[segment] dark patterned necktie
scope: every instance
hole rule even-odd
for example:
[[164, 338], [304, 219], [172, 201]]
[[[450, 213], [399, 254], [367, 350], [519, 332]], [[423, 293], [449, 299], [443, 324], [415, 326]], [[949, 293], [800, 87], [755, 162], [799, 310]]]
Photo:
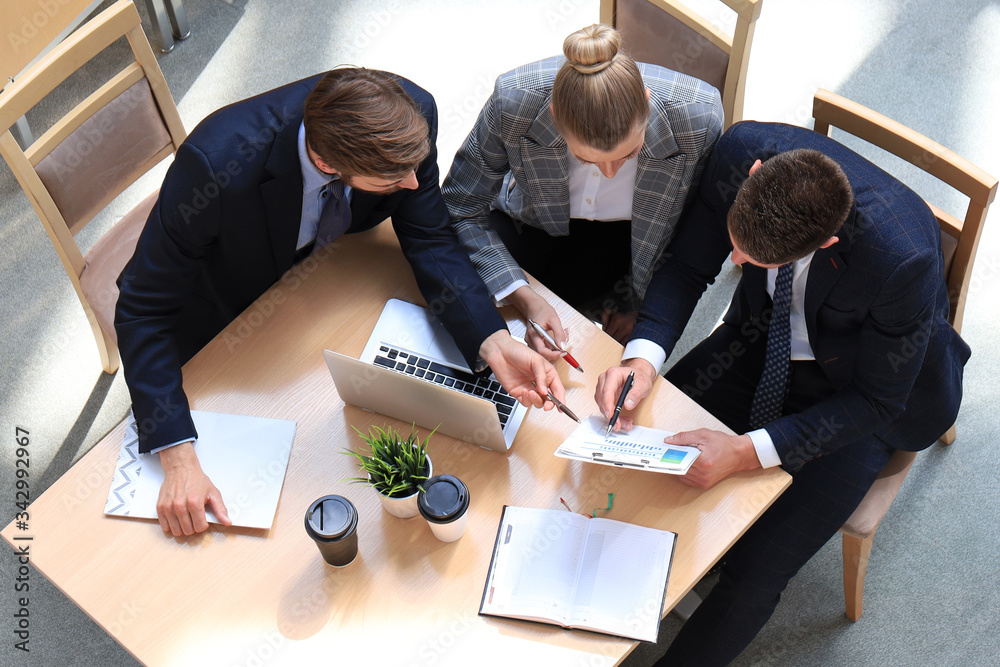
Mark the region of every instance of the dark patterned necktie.
[[793, 267], [791, 263], [779, 267], [774, 287], [772, 315], [768, 332], [765, 366], [751, 406], [749, 426], [751, 430], [758, 429], [779, 418], [788, 388], [791, 331], [789, 320], [792, 288]]
[[330, 182], [323, 197], [327, 200], [319, 219], [315, 244], [316, 250], [342, 235], [350, 225], [351, 219], [350, 205], [345, 196], [343, 181], [338, 179]]

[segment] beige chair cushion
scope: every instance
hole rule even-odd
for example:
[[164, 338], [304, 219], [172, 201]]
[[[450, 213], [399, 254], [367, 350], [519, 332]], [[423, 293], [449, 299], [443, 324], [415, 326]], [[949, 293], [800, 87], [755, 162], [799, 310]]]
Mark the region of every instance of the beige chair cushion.
[[141, 79], [88, 119], [37, 164], [36, 172], [51, 195], [66, 223], [74, 234], [136, 178], [150, 167], [148, 161], [171, 143], [146, 79]]
[[723, 91], [729, 62], [729, 55], [680, 21], [646, 0], [617, 0], [615, 26], [624, 35], [624, 49], [635, 61], [656, 64], [700, 79]]
[[102, 328], [117, 345], [117, 339], [114, 327], [114, 315], [119, 293], [116, 282], [124, 267], [132, 257], [139, 237], [158, 196], [159, 189], [150, 195], [128, 213], [103, 236], [85, 256], [86, 265], [80, 279], [82, 288]]
[[916, 456], [915, 452], [897, 450], [890, 458], [888, 462], [859, 506], [841, 529], [844, 533], [863, 539], [873, 534], [891, 505], [911, 467]]

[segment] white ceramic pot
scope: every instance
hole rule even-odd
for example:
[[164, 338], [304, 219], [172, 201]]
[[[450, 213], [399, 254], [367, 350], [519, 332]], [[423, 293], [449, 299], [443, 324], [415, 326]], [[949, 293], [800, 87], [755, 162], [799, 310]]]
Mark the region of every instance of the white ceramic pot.
[[[389, 497], [380, 493], [379, 495], [384, 509], [390, 514], [399, 518], [410, 518], [419, 514], [418, 503], [418, 491], [408, 496], [402, 497]], [[433, 468], [430, 456], [428, 454], [426, 458], [428, 469], [427, 479], [433, 476]]]

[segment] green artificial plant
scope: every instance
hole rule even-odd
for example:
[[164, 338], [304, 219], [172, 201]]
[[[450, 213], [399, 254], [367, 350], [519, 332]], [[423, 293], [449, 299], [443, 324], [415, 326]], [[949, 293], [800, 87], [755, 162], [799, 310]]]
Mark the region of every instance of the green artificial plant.
[[359, 466], [368, 476], [349, 479], [353, 483], [368, 483], [380, 493], [388, 497], [405, 497], [422, 490], [421, 482], [426, 481], [429, 465], [426, 449], [431, 433], [421, 442], [413, 426], [409, 435], [405, 437], [391, 427], [382, 428], [371, 426], [368, 435], [353, 427], [369, 447], [370, 456], [349, 449], [345, 452], [357, 459]]

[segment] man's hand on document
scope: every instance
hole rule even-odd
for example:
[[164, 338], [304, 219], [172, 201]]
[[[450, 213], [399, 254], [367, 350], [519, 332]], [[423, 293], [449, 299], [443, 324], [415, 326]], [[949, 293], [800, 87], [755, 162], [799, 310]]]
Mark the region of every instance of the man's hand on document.
[[194, 450], [194, 442], [188, 441], [160, 451], [159, 456], [165, 475], [157, 503], [158, 519], [163, 530], [177, 537], [205, 531], [208, 527], [205, 510], [207, 504], [222, 524], [232, 525], [220, 492], [203, 471]]

